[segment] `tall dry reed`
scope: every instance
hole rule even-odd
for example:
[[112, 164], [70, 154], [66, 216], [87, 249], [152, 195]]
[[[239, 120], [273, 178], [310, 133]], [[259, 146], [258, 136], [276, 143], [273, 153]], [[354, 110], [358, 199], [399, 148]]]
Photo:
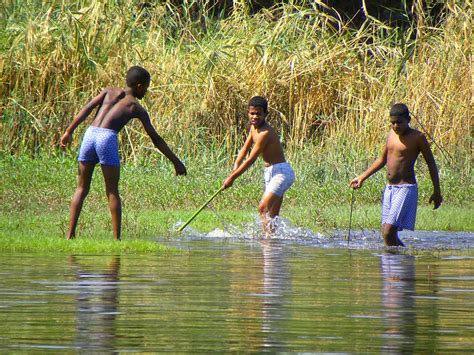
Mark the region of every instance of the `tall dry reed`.
[[[49, 154], [55, 151], [60, 135], [84, 103], [106, 86], [124, 86], [124, 73], [130, 65], [142, 65], [152, 73], [151, 90], [144, 103], [160, 133], [184, 154], [195, 155], [209, 146], [233, 154], [241, 143], [246, 127], [245, 104], [252, 95], [264, 95], [269, 99], [271, 110], [270, 120], [281, 132], [287, 149], [294, 153], [306, 145], [313, 145], [330, 152], [330, 147], [349, 147], [357, 152], [370, 152], [378, 149], [388, 131], [388, 109], [394, 102], [405, 102], [442, 149], [467, 162], [471, 161], [471, 140], [470, 5], [455, 1], [446, 2], [443, 19], [437, 23], [424, 13], [421, 0], [416, 0], [412, 9], [417, 20], [405, 28], [392, 28], [370, 17], [361, 27], [355, 29], [321, 10], [322, 1], [310, 2], [303, 6], [283, 5], [249, 16], [244, 1], [237, 2], [230, 16], [223, 18], [210, 17], [204, 5], [196, 18], [196, 8], [177, 7], [167, 2], [144, 7], [131, 0], [119, 3], [83, 1], [69, 3], [63, 1], [37, 2], [27, 8], [17, 1], [8, 1], [2, 10], [2, 39], [10, 44], [0, 57], [1, 82], [0, 91], [2, 119], [0, 127], [0, 151], [15, 154]], [[121, 136], [123, 153], [128, 160], [151, 151], [151, 143], [137, 123], [132, 123]]]

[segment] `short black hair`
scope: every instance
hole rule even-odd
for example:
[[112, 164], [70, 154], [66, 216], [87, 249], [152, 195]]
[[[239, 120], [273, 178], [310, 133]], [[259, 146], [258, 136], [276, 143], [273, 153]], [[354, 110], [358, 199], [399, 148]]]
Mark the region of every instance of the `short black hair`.
[[264, 97], [260, 96], [254, 96], [249, 100], [248, 107], [252, 106], [255, 107], [259, 107], [263, 108], [264, 112], [267, 113], [268, 111], [268, 103], [267, 101]]
[[133, 66], [128, 69], [126, 76], [126, 84], [130, 87], [135, 86], [138, 84], [145, 84], [149, 82], [151, 77], [149, 72], [145, 69], [139, 66]]
[[408, 107], [404, 104], [402, 103], [398, 103], [393, 105], [390, 111], [390, 114], [388, 115], [397, 117], [399, 116], [409, 118], [410, 114]]

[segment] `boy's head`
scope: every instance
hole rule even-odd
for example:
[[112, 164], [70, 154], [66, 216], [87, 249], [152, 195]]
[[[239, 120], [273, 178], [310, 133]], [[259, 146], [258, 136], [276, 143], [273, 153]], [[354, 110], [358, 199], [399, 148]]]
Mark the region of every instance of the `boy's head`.
[[148, 87], [150, 83], [151, 77], [147, 70], [139, 66], [133, 66], [128, 69], [126, 76], [126, 82], [127, 86], [131, 88], [134, 96], [140, 99], [144, 97], [147, 91]]
[[406, 132], [409, 127], [410, 117], [409, 109], [406, 105], [401, 103], [398, 103], [393, 105], [389, 113], [391, 126], [395, 133], [400, 135]]
[[249, 100], [248, 107], [248, 115], [251, 124], [255, 127], [259, 127], [263, 124], [268, 113], [268, 102], [264, 97], [260, 96], [254, 96]]

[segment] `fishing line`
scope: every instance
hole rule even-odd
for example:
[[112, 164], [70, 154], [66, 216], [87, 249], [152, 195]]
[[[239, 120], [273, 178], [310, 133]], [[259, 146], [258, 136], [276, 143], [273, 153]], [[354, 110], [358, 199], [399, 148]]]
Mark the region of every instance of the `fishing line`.
[[349, 246], [351, 233], [352, 225], [352, 217], [353, 213], [354, 197], [354, 193], [355, 189], [353, 188], [352, 187], [351, 200], [350, 215], [349, 226], [347, 242]]

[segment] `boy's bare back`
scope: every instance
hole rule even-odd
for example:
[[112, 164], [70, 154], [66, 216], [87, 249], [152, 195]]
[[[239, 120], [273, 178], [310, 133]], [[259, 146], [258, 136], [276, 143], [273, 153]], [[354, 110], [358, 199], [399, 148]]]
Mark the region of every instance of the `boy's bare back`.
[[118, 132], [133, 118], [140, 118], [144, 116], [146, 112], [134, 96], [125, 92], [125, 90], [118, 88], [105, 88], [96, 98], [101, 101], [99, 109], [96, 116], [91, 124], [93, 126], [111, 129]]

